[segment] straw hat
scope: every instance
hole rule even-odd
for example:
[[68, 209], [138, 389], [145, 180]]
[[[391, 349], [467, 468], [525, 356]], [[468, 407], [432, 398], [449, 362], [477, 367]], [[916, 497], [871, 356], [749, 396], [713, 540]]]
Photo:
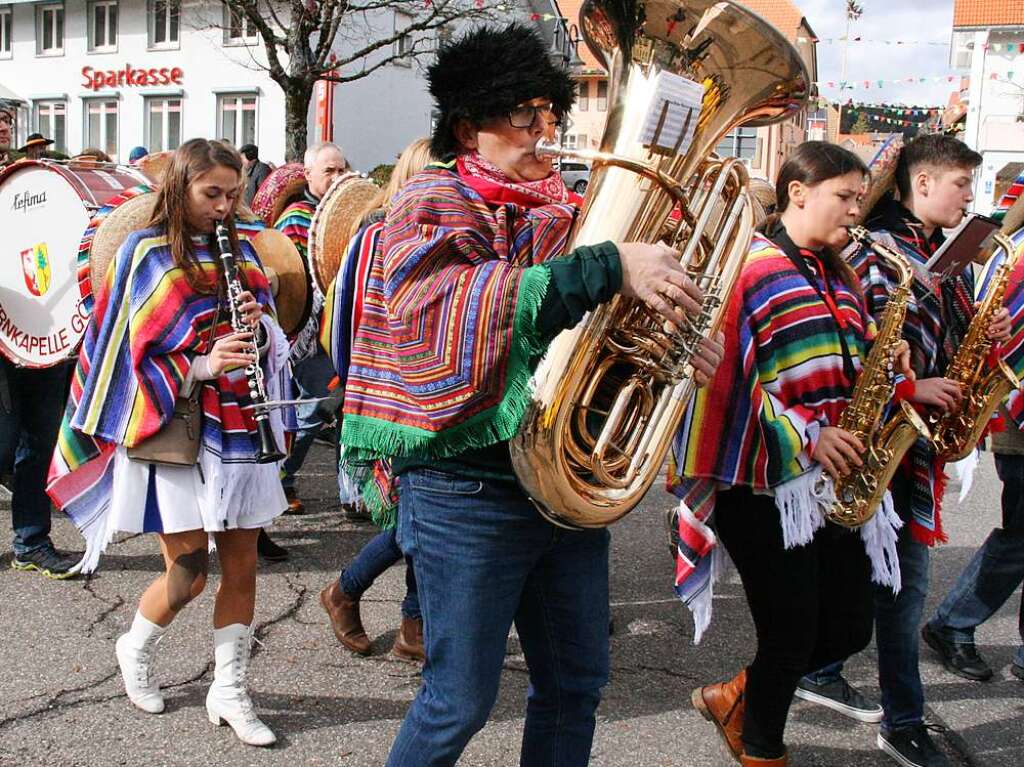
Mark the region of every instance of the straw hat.
[[162, 182], [164, 174], [169, 166], [174, 153], [173, 151], [161, 151], [163, 152], [151, 153], [144, 156], [136, 162], [136, 167], [141, 171], [152, 184], [158, 185]]
[[886, 193], [890, 192], [894, 185], [896, 171], [903, 146], [903, 134], [893, 134], [883, 144], [868, 165], [871, 176], [868, 190], [860, 206], [861, 215], [858, 223], [862, 224], [872, 210]]
[[278, 323], [287, 336], [299, 331], [305, 324], [311, 311], [312, 297], [305, 267], [300, 254], [293, 242], [283, 233], [273, 228], [267, 227], [250, 236], [270, 282], [275, 299]]
[[379, 191], [373, 182], [357, 173], [347, 173], [336, 179], [321, 200], [312, 218], [308, 238], [307, 255], [310, 270], [318, 288], [324, 294], [337, 275], [346, 252], [350, 234], [356, 219], [364, 213], [367, 205]]
[[137, 186], [113, 198], [95, 214], [86, 231], [79, 249], [79, 262], [87, 258], [89, 284], [85, 280], [85, 272], [80, 276], [80, 289], [84, 298], [91, 298], [99, 286], [103, 284], [110, 264], [124, 241], [132, 232], [145, 228], [152, 216], [157, 196], [149, 186]]
[[289, 204], [301, 195], [306, 185], [305, 169], [301, 163], [288, 163], [277, 168], [268, 175], [253, 198], [251, 208], [269, 227], [273, 227], [283, 211]]

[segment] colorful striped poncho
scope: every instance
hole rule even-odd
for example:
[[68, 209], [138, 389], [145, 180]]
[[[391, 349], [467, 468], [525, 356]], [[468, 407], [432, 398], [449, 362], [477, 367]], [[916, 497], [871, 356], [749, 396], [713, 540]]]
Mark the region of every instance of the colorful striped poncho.
[[[1002, 344], [1000, 351], [1003, 358], [1012, 369], [1019, 379], [1024, 379], [1024, 229], [1020, 229], [1009, 236], [1014, 245], [1017, 261], [1011, 274], [1004, 298], [1004, 304], [1011, 314], [1011, 332], [1010, 339]], [[1007, 410], [1014, 423], [1005, 425], [1009, 428], [1024, 428], [1024, 393], [1019, 390], [1010, 394], [1007, 403]], [[1007, 254], [1001, 249], [995, 252], [989, 261], [980, 279], [977, 297], [979, 301], [987, 294], [995, 268], [1005, 261]]]
[[[319, 200], [306, 189], [302, 197], [287, 206], [274, 224], [274, 228], [286, 235], [296, 247], [308, 272], [308, 245], [310, 225]], [[317, 338], [319, 331], [319, 318], [322, 310], [324, 297], [311, 278], [308, 285], [312, 291], [311, 314], [305, 325], [296, 333], [292, 341], [291, 361], [295, 363], [314, 355], [317, 350]]]
[[[149, 228], [131, 234], [122, 245], [99, 293], [81, 348], [69, 399], [51, 464], [47, 491], [56, 505], [68, 513], [87, 539], [86, 570], [94, 566], [104, 542], [94, 538], [109, 504], [115, 446], [134, 447], [159, 431], [171, 418], [175, 402], [195, 356], [209, 353], [210, 327], [217, 315], [218, 296], [198, 293], [188, 284], [183, 270], [174, 265], [166, 235]], [[225, 465], [253, 465], [257, 444], [247, 381], [239, 369], [201, 385], [202, 447]], [[257, 300], [272, 311], [273, 300], [255, 250], [243, 233], [239, 233], [241, 278]], [[220, 280], [216, 251], [204, 237], [193, 240], [196, 256], [207, 279]], [[278, 373], [285, 361], [279, 353], [263, 360], [271, 396], [280, 396]], [[224, 306], [214, 338], [231, 333], [229, 312]], [[280, 417], [273, 417], [280, 439]]]
[[528, 401], [528, 377], [545, 344], [536, 327], [536, 315], [548, 285], [550, 270], [538, 264], [563, 252], [576, 210], [571, 204], [489, 203], [456, 171], [456, 161], [432, 167], [413, 177], [396, 197], [380, 232], [380, 257], [368, 274], [362, 308], [354, 331], [345, 393], [341, 440], [352, 458], [362, 460], [404, 456], [447, 457], [509, 439], [515, 433]]
[[[694, 614], [697, 642], [709, 622], [717, 556], [712, 556], [716, 539], [709, 524], [718, 487], [744, 486], [773, 495], [780, 512], [786, 546], [806, 544], [824, 523], [813, 485], [821, 471], [810, 456], [821, 426], [836, 424], [852, 393], [854, 382], [847, 379], [839, 333], [844, 332], [855, 372], [859, 373], [875, 328], [859, 297], [834, 276], [829, 278], [838, 312], [847, 325], [842, 332], [828, 307], [779, 246], [762, 235], [755, 235], [736, 287], [729, 298], [723, 328], [726, 340], [723, 359], [712, 382], [698, 390], [689, 406], [674, 443], [669, 473], [669, 489], [682, 500], [676, 519], [676, 592]], [[875, 565], [875, 579], [886, 583], [893, 577]], [[819, 270], [811, 266], [821, 292], [827, 290]], [[895, 546], [894, 531], [886, 545]]]
[[[920, 223], [897, 202], [886, 198], [868, 221], [868, 227], [879, 241], [899, 250], [914, 268], [913, 299], [909, 302], [902, 335], [910, 343], [912, 368], [919, 379], [941, 376], [967, 331], [973, 312], [974, 281], [971, 269], [966, 269], [958, 276], [940, 282], [923, 267], [943, 238], [938, 230], [930, 242], [924, 235]], [[921, 439], [908, 452], [901, 469], [913, 482], [910, 525], [915, 539], [928, 546], [947, 540], [941, 522], [941, 504], [946, 481], [943, 464], [939, 462], [926, 440]], [[897, 281], [897, 275], [868, 248], [854, 250], [849, 262], [857, 273], [865, 293], [869, 312], [878, 320]]]

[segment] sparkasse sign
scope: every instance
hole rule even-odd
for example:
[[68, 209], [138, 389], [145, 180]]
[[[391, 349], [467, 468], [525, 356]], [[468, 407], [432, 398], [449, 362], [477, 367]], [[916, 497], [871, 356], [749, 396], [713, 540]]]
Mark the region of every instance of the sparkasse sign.
[[167, 85], [173, 84], [178, 85], [182, 84], [184, 73], [183, 69], [179, 67], [145, 68], [135, 68], [127, 63], [123, 68], [115, 70], [99, 70], [87, 65], [82, 68], [81, 73], [84, 79], [83, 86], [94, 91], [98, 91], [104, 88], [125, 87], [141, 87]]

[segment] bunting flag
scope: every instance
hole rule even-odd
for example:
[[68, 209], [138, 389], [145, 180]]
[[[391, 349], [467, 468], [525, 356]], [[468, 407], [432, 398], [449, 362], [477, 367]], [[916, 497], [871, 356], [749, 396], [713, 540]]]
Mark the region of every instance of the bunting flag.
[[848, 37], [844, 36], [825, 38], [816, 38], [804, 36], [799, 36], [796, 38], [798, 43], [802, 43], [813, 42], [817, 44], [834, 44], [850, 42], [899, 46], [907, 46], [920, 45], [949, 47], [949, 39], [940, 41], [883, 39], [871, 38], [866, 38], [859, 36], [852, 36]]

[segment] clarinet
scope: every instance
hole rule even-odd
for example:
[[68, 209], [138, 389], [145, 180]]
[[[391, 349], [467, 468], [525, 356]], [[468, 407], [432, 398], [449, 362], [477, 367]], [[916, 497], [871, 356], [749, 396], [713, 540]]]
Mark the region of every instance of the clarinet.
[[234, 333], [253, 332], [253, 343], [248, 350], [254, 356], [254, 361], [245, 368], [245, 374], [247, 379], [250, 399], [252, 403], [259, 442], [256, 458], [258, 464], [272, 463], [282, 460], [286, 455], [278, 448], [270, 423], [263, 373], [260, 363], [255, 331], [246, 324], [240, 310], [243, 289], [240, 279], [237, 259], [232, 249], [227, 226], [220, 220], [216, 225], [216, 237], [227, 286], [227, 297], [230, 310], [231, 324]]

